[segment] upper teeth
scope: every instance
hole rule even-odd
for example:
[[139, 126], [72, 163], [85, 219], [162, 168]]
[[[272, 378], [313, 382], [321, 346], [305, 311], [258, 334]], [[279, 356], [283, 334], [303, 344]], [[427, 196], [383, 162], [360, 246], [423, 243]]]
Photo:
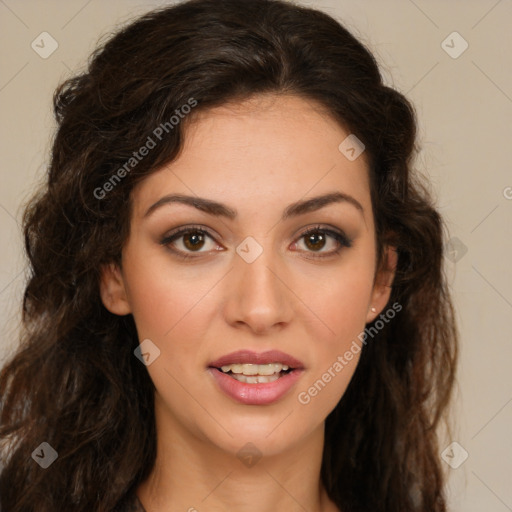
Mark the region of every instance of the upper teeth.
[[232, 364], [221, 367], [221, 370], [226, 373], [230, 371], [235, 374], [252, 375], [272, 375], [279, 372], [283, 370], [288, 370], [289, 367], [280, 363], [271, 363], [262, 365], [254, 364]]

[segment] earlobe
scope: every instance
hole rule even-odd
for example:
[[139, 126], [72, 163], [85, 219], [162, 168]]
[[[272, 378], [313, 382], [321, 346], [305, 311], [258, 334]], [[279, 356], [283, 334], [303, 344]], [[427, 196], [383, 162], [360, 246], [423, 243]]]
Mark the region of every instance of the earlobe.
[[127, 297], [124, 279], [118, 265], [112, 263], [107, 265], [102, 266], [101, 270], [100, 289], [100, 293], [103, 304], [111, 313], [118, 315], [126, 315], [132, 312]]
[[388, 302], [390, 297], [398, 259], [398, 255], [395, 247], [387, 246], [384, 251], [384, 261], [382, 267], [377, 274], [374, 286], [372, 293], [370, 306], [368, 312], [366, 322], [368, 323], [373, 321], [382, 311]]

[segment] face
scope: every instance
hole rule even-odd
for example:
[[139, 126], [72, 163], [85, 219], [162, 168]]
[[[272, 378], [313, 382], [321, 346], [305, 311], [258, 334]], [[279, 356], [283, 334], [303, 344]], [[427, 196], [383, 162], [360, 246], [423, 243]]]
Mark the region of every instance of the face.
[[389, 298], [389, 289], [376, 273], [376, 244], [367, 165], [364, 152], [356, 160], [347, 158], [339, 147], [349, 134], [315, 104], [300, 98], [265, 96], [201, 113], [186, 129], [184, 149], [177, 160], [150, 175], [134, 189], [131, 231], [123, 251], [121, 268], [104, 269], [101, 288], [104, 305], [115, 314], [133, 314], [139, 336], [148, 359], [147, 369], [156, 389], [155, 400], [157, 428], [189, 436], [233, 454], [250, 441], [269, 456], [297, 445], [319, 430], [344, 393], [357, 366], [360, 354], [354, 347], [367, 322], [379, 315]]

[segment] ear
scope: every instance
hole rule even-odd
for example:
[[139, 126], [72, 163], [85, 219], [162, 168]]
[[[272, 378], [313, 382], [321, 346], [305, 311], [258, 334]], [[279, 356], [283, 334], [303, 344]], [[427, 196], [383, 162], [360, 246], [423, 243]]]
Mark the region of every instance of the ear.
[[384, 249], [383, 260], [381, 267], [378, 271], [376, 276], [366, 321], [368, 323], [373, 321], [381, 313], [388, 302], [391, 294], [393, 280], [395, 275], [398, 258], [396, 248], [391, 246], [386, 246]]
[[101, 270], [100, 289], [100, 293], [103, 304], [111, 313], [118, 315], [126, 315], [131, 313], [131, 308], [127, 298], [126, 290], [123, 275], [118, 265], [112, 263], [107, 265], [102, 266]]

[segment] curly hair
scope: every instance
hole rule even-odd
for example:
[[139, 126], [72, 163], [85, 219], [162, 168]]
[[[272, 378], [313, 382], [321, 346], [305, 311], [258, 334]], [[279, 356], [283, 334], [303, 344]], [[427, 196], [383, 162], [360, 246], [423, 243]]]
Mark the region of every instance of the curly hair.
[[[376, 228], [377, 256], [381, 264], [386, 244], [397, 248], [398, 262], [389, 303], [398, 302], [404, 309], [363, 348], [358, 367], [346, 392], [327, 418], [321, 478], [330, 497], [342, 511], [446, 512], [445, 478], [438, 453], [437, 427], [447, 414], [454, 384], [458, 346], [453, 307], [443, 270], [444, 225], [426, 188], [411, 169], [417, 151], [415, 110], [403, 95], [384, 84], [375, 57], [349, 31], [325, 13], [278, 0], [192, 0], [150, 12], [118, 31], [95, 51], [85, 72], [65, 81], [55, 92], [53, 106], [58, 125], [46, 181], [25, 209], [23, 224], [30, 274], [23, 298], [23, 326], [19, 348], [0, 373], [0, 433], [5, 467], [0, 477], [0, 501], [8, 512], [111, 511], [150, 474], [156, 455], [153, 385], [146, 370], [132, 354], [139, 342], [132, 315], [121, 317], [107, 311], [100, 298], [99, 283], [102, 264], [120, 263], [122, 248], [128, 237], [134, 185], [175, 158], [182, 148], [188, 122], [197, 112], [264, 93], [291, 94], [318, 102], [341, 124], [363, 141], [369, 161], [370, 188]], [[192, 98], [198, 103], [185, 120], [167, 131], [157, 145], [106, 192], [104, 186], [163, 123]], [[58, 458], [46, 472], [31, 460], [31, 452], [45, 440], [58, 452]]]

